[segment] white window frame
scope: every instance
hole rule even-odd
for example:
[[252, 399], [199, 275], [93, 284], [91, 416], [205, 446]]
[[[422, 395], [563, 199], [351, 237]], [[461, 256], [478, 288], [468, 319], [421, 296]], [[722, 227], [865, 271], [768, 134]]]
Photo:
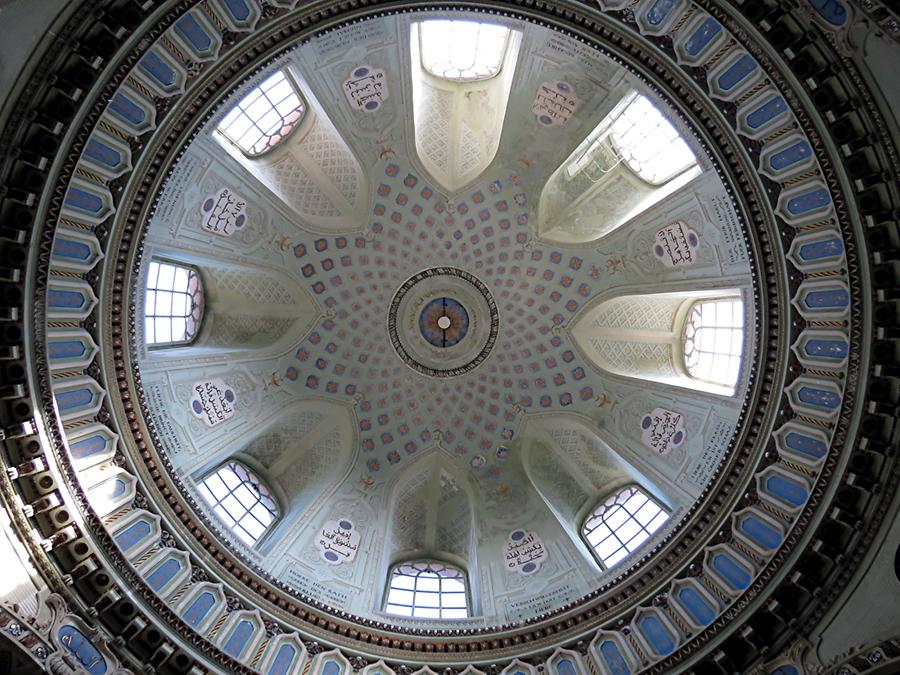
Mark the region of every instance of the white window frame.
[[[202, 329], [205, 307], [205, 291], [203, 279], [199, 269], [192, 265], [167, 260], [160, 258], [150, 258], [142, 295], [144, 342], [149, 348], [154, 349], [189, 346], [196, 340]], [[192, 316], [196, 328], [182, 339], [162, 341], [156, 339], [158, 331], [156, 321], [184, 319], [186, 324]], [[189, 296], [191, 304], [189, 313], [183, 315], [167, 314], [156, 314], [159, 300], [157, 293], [166, 293]], [[159, 266], [167, 266], [188, 272], [188, 287], [183, 290], [159, 288]], [[192, 277], [196, 279], [197, 289], [195, 293], [190, 293], [190, 282]], [[153, 341], [149, 340], [148, 322], [153, 321]], [[152, 289], [150, 286], [154, 265], [157, 266]], [[153, 300], [153, 313], [150, 312], [149, 302]]]
[[[271, 532], [281, 516], [281, 510], [270, 488], [255, 471], [237, 459], [229, 459], [204, 476], [197, 484], [197, 489], [201, 497], [219, 521], [241, 541], [250, 547], [255, 547]], [[264, 528], [257, 536], [242, 524], [248, 517]], [[267, 523], [260, 518], [261, 512], [256, 509], [257, 505], [271, 516]], [[222, 472], [229, 471], [238, 482], [232, 485]], [[238, 518], [229, 508], [235, 509], [240, 508], [241, 512]], [[246, 496], [246, 492], [241, 490], [241, 486], [246, 486], [250, 496]], [[213, 481], [220, 481], [220, 484], [213, 489]], [[239, 475], [242, 470], [246, 477]], [[229, 501], [229, 497], [233, 497], [235, 501]], [[254, 501], [249, 506], [247, 501]]]
[[[595, 559], [604, 570], [608, 570], [620, 564], [646, 544], [666, 523], [672, 513], [642, 487], [636, 484], [630, 484], [617, 489], [597, 502], [581, 523], [581, 535]], [[605, 556], [598, 550], [601, 544], [611, 538], [619, 545], [613, 552]], [[604, 526], [610, 531], [608, 535], [592, 543], [591, 535]], [[608, 523], [618, 509], [627, 514], [626, 519], [620, 523]], [[637, 532], [629, 534], [627, 529], [624, 537], [619, 534], [631, 521], [637, 525]], [[636, 495], [646, 499], [638, 506], [627, 506]], [[647, 523], [642, 522], [636, 515], [649, 506], [650, 510], [645, 516]], [[632, 492], [620, 503], [620, 496]], [[625, 555], [617, 556], [624, 549]], [[597, 523], [590, 523], [597, 518]], [[662, 520], [657, 521], [661, 514]]]
[[[684, 316], [684, 320], [680, 335], [680, 351], [681, 365], [686, 375], [694, 380], [734, 390], [740, 381], [743, 358], [746, 342], [746, 308], [741, 297], [737, 296], [723, 296], [698, 299], [691, 302]], [[688, 336], [688, 332], [692, 327], [692, 319], [698, 307], [719, 302], [727, 302], [732, 303], [732, 320], [734, 316], [734, 307], [741, 307], [741, 325], [716, 326], [702, 326], [694, 331], [705, 330], [715, 330], [740, 331], [740, 348], [735, 354], [732, 350], [725, 352], [700, 350], [696, 343], [696, 339]], [[722, 381], [708, 378], [696, 373], [697, 364], [690, 365], [691, 356], [688, 352], [689, 343], [694, 343], [696, 354], [713, 354], [712, 358], [719, 356], [737, 361], [737, 368], [734, 374], [734, 380]], [[715, 372], [715, 368], [710, 368], [711, 372]]]
[[[459, 566], [432, 559], [417, 559], [399, 563], [391, 567], [388, 575], [383, 610], [388, 615], [423, 620], [448, 621], [468, 619], [472, 617], [472, 604], [467, 573]], [[422, 573], [432, 572], [439, 575], [437, 591], [418, 588]], [[437, 595], [438, 608], [417, 604], [417, 597], [424, 594]], [[463, 595], [465, 607], [451, 606], [444, 606], [444, 600], [447, 595], [457, 596]], [[463, 586], [463, 591], [444, 590], [444, 584], [451, 580], [460, 580]], [[412, 594], [409, 605], [398, 601], [399, 593], [393, 596], [392, 591], [407, 592]], [[395, 585], [394, 580], [398, 577], [413, 579], [412, 585], [408, 587]], [[410, 614], [390, 610], [392, 606], [409, 608]], [[458, 614], [461, 608], [466, 616], [445, 616], [445, 613]], [[439, 616], [427, 616], [429, 609], [436, 609]], [[454, 575], [440, 575], [442, 571], [452, 572]], [[416, 574], [411, 573], [416, 570]]]
[[[429, 19], [415, 24], [416, 32], [418, 41], [420, 66], [423, 72], [430, 76], [446, 82], [462, 84], [468, 84], [487, 81], [495, 78], [501, 74], [509, 51], [513, 30], [504, 24], [485, 21], [478, 21], [467, 19]], [[501, 28], [506, 32], [496, 66], [490, 67], [491, 72], [486, 75], [477, 75], [473, 77], [454, 77], [446, 75], [447, 69], [443, 73], [435, 72], [426, 62], [426, 53], [428, 48], [423, 41], [424, 34], [429, 31], [422, 28], [430, 23], [435, 24], [442, 22], [464, 24], [476, 24], [480, 27], [485, 26]], [[463, 69], [455, 68], [461, 72]]]

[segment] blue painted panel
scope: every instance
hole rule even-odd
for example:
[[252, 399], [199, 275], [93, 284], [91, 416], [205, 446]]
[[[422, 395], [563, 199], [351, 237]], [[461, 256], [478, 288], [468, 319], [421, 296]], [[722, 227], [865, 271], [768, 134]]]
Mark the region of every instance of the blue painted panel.
[[710, 604], [696, 589], [689, 586], [686, 586], [679, 589], [676, 595], [680, 603], [692, 618], [696, 624], [703, 626], [710, 624], [716, 617], [716, 610]]
[[639, 620], [638, 627], [656, 653], [662, 656], [666, 656], [675, 650], [676, 644], [670, 632], [657, 616], [649, 615], [643, 617]]
[[79, 309], [83, 307], [87, 304], [87, 300], [82, 292], [69, 290], [54, 290], [47, 291], [47, 303], [49, 307], [60, 309]]
[[569, 659], [562, 659], [556, 662], [555, 667], [557, 675], [578, 675], [577, 670], [573, 662]]
[[757, 62], [748, 54], [744, 54], [733, 64], [720, 75], [718, 79], [718, 85], [722, 91], [727, 92], [731, 90], [751, 74], [759, 67]]
[[807, 488], [797, 481], [791, 480], [780, 474], [773, 474], [765, 479], [765, 488], [769, 493], [785, 502], [795, 506], [801, 506], [806, 502], [808, 495]]
[[83, 241], [70, 239], [57, 235], [54, 240], [52, 253], [53, 257], [62, 258], [84, 262], [89, 260], [93, 253], [91, 247]]
[[770, 675], [800, 675], [798, 668], [792, 665], [788, 664], [779, 667], [773, 671]]
[[801, 140], [772, 155], [769, 160], [769, 164], [772, 169], [779, 171], [801, 162], [809, 158], [812, 154], [811, 146], [806, 140]]
[[689, 37], [684, 44], [685, 53], [692, 57], [696, 56], [721, 32], [722, 28], [721, 24], [711, 17], [707, 17]]
[[133, 523], [116, 533], [113, 537], [120, 549], [124, 552], [126, 552], [133, 548], [150, 535], [152, 530], [151, 525], [146, 521], [140, 520]]
[[67, 390], [60, 393], [55, 396], [58, 408], [64, 412], [79, 408], [88, 406], [94, 401], [94, 390], [86, 388], [73, 389]]
[[48, 353], [51, 360], [56, 359], [71, 359], [80, 357], [84, 355], [87, 348], [80, 340], [51, 340], [48, 344]]
[[848, 14], [846, 7], [837, 0], [808, 0], [809, 3], [824, 20], [834, 27], [841, 27], [847, 22]]
[[826, 259], [840, 256], [844, 251], [844, 245], [842, 239], [836, 237], [828, 239], [809, 243], [801, 245], [798, 250], [799, 257], [805, 261], [812, 261]]
[[266, 675], [287, 675], [289, 671], [297, 652], [296, 648], [288, 644], [281, 646]]
[[784, 98], [779, 95], [768, 100], [750, 112], [747, 116], [746, 124], [752, 129], [759, 129], [774, 119], [778, 117], [787, 110], [787, 104]]
[[245, 21], [250, 15], [250, 6], [243, 0], [223, 0], [225, 7], [234, 18], [239, 22]]
[[737, 590], [743, 590], [750, 586], [751, 580], [750, 574], [746, 571], [744, 567], [736, 563], [731, 557], [721, 553], [717, 553], [712, 557], [711, 566], [724, 580]]
[[138, 65], [143, 72], [152, 78], [166, 90], [172, 87], [176, 84], [176, 72], [168, 63], [154, 51], [151, 50], [145, 54]]
[[93, 455], [99, 454], [107, 450], [109, 439], [100, 434], [94, 434], [81, 439], [73, 443], [70, 443], [70, 453], [73, 458], [78, 459], [83, 459]]
[[108, 668], [105, 658], [87, 637], [72, 625], [63, 625], [57, 633], [57, 638], [63, 647], [81, 666], [89, 675], [104, 675]]
[[767, 550], [771, 550], [777, 548], [780, 544], [782, 540], [782, 535], [770, 525], [753, 515], [748, 515], [739, 521], [739, 526], [740, 530], [761, 547]]
[[825, 358], [842, 359], [847, 357], [849, 350], [849, 343], [843, 340], [814, 338], [807, 341], [804, 346], [804, 351], [809, 357]]
[[657, 26], [662, 23], [675, 5], [678, 0], [657, 0], [647, 14], [647, 20], [650, 25]]
[[122, 478], [117, 478], [113, 489], [110, 494], [110, 498], [114, 499], [118, 498], [125, 494], [127, 488], [127, 484]]
[[182, 562], [172, 557], [161, 564], [148, 575], [145, 582], [155, 591], [157, 592], [168, 584], [182, 568]]
[[213, 593], [205, 591], [195, 598], [182, 615], [182, 619], [190, 626], [196, 628], [204, 619], [217, 601]]
[[130, 98], [118, 91], [113, 97], [109, 107], [112, 112], [136, 128], [140, 128], [146, 121], [146, 113], [143, 108]]
[[791, 215], [800, 216], [827, 207], [831, 202], [830, 192], [825, 187], [821, 187], [791, 198], [787, 203], [787, 210]]
[[86, 145], [84, 152], [85, 156], [93, 160], [98, 163], [113, 169], [117, 168], [123, 164], [124, 160], [120, 151], [105, 143], [94, 138], [91, 138]]
[[803, 386], [798, 389], [797, 396], [801, 402], [814, 406], [831, 410], [836, 409], [841, 405], [841, 395], [835, 392], [806, 386]]
[[333, 660], [329, 660], [324, 666], [322, 670], [322, 675], [340, 675], [342, 671], [341, 665], [337, 662]]
[[73, 208], [91, 214], [99, 214], [104, 208], [103, 202], [101, 197], [91, 192], [74, 186], [70, 186], [67, 191], [64, 202], [67, 207]]
[[199, 53], [206, 53], [211, 49], [213, 42], [210, 36], [192, 14], [186, 14], [175, 23], [175, 29], [178, 34]]
[[819, 459], [825, 456], [827, 452], [827, 444], [821, 439], [805, 435], [798, 432], [790, 432], [785, 435], [784, 441], [787, 448], [794, 451], [808, 456], [814, 459]]
[[617, 643], [611, 640], [606, 640], [600, 644], [599, 649], [600, 654], [608, 670], [614, 675], [631, 675], [631, 671]]
[[848, 291], [846, 289], [839, 288], [833, 289], [811, 291], [804, 296], [804, 304], [811, 309], [838, 308], [848, 307], [850, 300]]
[[239, 658], [254, 632], [255, 628], [253, 624], [246, 620], [240, 620], [224, 646], [223, 651], [234, 658]]

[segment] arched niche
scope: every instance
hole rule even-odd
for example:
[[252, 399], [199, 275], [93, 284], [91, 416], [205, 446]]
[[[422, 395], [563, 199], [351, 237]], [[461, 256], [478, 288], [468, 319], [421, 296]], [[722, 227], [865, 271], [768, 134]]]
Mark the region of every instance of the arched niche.
[[136, 315], [140, 320], [153, 310], [147, 306], [148, 276], [152, 262], [158, 261], [194, 271], [199, 276], [202, 296], [202, 313], [196, 334], [189, 342], [160, 345], [147, 344], [144, 321], [136, 320], [136, 331], [139, 354], [145, 359], [143, 366], [152, 368], [153, 361], [170, 364], [172, 359], [193, 359], [250, 350], [258, 352], [277, 353], [284, 351], [303, 336], [319, 316], [319, 309], [304, 288], [281, 270], [167, 247], [150, 245], [145, 252], [146, 263], [141, 269], [136, 288]]
[[[266, 485], [277, 502], [280, 515], [253, 547], [263, 555], [308, 530], [308, 517], [320, 508], [348, 476], [354, 465], [358, 445], [353, 431], [355, 427], [351, 412], [346, 406], [322, 399], [309, 398], [296, 401], [256, 424], [252, 429], [242, 428], [235, 434], [221, 440], [221, 450], [190, 469], [191, 480], [196, 484], [229, 459], [237, 460], [252, 470]], [[210, 512], [210, 522], [221, 525]]]
[[[395, 565], [401, 562], [419, 560], [434, 560], [447, 563], [459, 568], [467, 575], [470, 600], [470, 616], [480, 613], [477, 591], [477, 552], [476, 548], [474, 494], [467, 475], [456, 468], [453, 463], [436, 453], [417, 458], [395, 478], [387, 496], [387, 520], [386, 543], [382, 567], [385, 580]], [[377, 596], [377, 605], [380, 609], [384, 603], [384, 592]]]
[[273, 68], [242, 86], [225, 101], [207, 127], [210, 137], [219, 144], [224, 153], [260, 182], [278, 199], [300, 218], [300, 223], [315, 231], [334, 233], [345, 233], [361, 230], [366, 222], [368, 199], [367, 181], [361, 165], [314, 95], [296, 66], [290, 61], [281, 66], [303, 101], [305, 109], [301, 120], [286, 139], [262, 154], [252, 155], [245, 152], [217, 129], [227, 118], [231, 110], [250, 92], [279, 69]]
[[[686, 128], [662, 102], [634, 88], [620, 88], [615, 93], [621, 98], [585, 139], [553, 173], [541, 191], [538, 218], [538, 235], [546, 240], [562, 244], [581, 244], [595, 241], [609, 234], [701, 175], [700, 152], [695, 149]], [[677, 135], [676, 141], [684, 152], [667, 160], [667, 144], [665, 138], [655, 139], [659, 127], [660, 123]], [[631, 123], [631, 119], [644, 120], [645, 129]]]
[[594, 560], [582, 536], [582, 523], [598, 503], [627, 485], [636, 485], [669, 510], [677, 500], [637, 468], [598, 434], [590, 420], [577, 414], [559, 413], [548, 413], [530, 416], [522, 433], [523, 462], [528, 479], [562, 527], [586, 558]]
[[[604, 373], [691, 389], [723, 396], [732, 396], [746, 373], [741, 371], [735, 384], [731, 386], [692, 376], [685, 359], [686, 327], [691, 318], [691, 310], [699, 303], [718, 300], [742, 300], [742, 290], [737, 288], [723, 288], [647, 294], [626, 294], [603, 300], [587, 307], [573, 319], [569, 332], [574, 342], [589, 362]], [[746, 353], [741, 353], [740, 361], [746, 363]]]
[[[510, 29], [504, 54], [498, 72], [489, 78], [470, 81], [451, 79], [435, 75], [423, 66], [420, 36], [425, 19], [410, 24], [409, 57], [413, 102], [413, 116], [415, 153], [422, 165], [435, 181], [449, 193], [455, 192], [476, 180], [491, 164], [499, 147], [521, 40], [521, 32]], [[486, 17], [489, 24], [504, 25], [497, 17]]]

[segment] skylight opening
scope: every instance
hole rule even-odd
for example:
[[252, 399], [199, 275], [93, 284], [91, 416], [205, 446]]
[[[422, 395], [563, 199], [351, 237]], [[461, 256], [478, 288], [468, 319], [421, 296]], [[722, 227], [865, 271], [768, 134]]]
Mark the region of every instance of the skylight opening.
[[443, 563], [432, 561], [421, 561], [401, 564], [392, 569], [385, 610], [388, 614], [418, 618], [441, 619], [463, 619], [469, 617], [467, 585], [465, 574], [459, 569]]
[[744, 309], [741, 299], [720, 299], [696, 302], [690, 309], [684, 332], [684, 357], [686, 369], [692, 377], [712, 383], [733, 387], [738, 383], [744, 339]]
[[149, 345], [170, 345], [187, 344], [196, 337], [201, 323], [203, 311], [203, 294], [201, 281], [198, 273], [194, 268], [150, 260], [144, 299], [145, 317], [145, 342]]
[[644, 544], [668, 519], [668, 514], [664, 509], [637, 486], [631, 486], [612, 494], [594, 509], [585, 520], [582, 530], [582, 535], [591, 547], [604, 569], [611, 569]]
[[422, 67], [430, 74], [450, 81], [471, 82], [490, 79], [500, 72], [509, 41], [510, 31], [507, 27], [494, 24], [470, 21], [444, 20], [430, 20], [418, 24]]
[[297, 90], [284, 70], [279, 70], [250, 92], [229, 112], [216, 129], [249, 156], [258, 156], [271, 150], [286, 139], [298, 126], [305, 113], [305, 106]]
[[653, 185], [660, 185], [697, 164], [696, 157], [679, 133], [658, 108], [646, 97], [640, 94], [634, 94], [625, 107], [610, 125], [609, 132], [610, 138], [617, 153], [638, 176]]
[[256, 474], [239, 462], [229, 461], [205, 478], [198, 486], [199, 492], [219, 519], [242, 541], [249, 546], [253, 546], [270, 527], [279, 515], [279, 509], [268, 488]]

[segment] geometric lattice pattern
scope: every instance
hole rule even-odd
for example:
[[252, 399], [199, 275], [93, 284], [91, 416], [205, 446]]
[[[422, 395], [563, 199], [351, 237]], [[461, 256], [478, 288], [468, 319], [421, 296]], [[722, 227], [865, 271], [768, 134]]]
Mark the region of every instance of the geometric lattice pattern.
[[204, 479], [198, 486], [199, 491], [217, 516], [248, 546], [253, 546], [265, 532], [279, 515], [278, 506], [268, 489], [258, 476], [242, 464], [230, 460]]
[[508, 43], [510, 31], [505, 26], [469, 21], [431, 20], [419, 24], [419, 31], [422, 66], [428, 73], [447, 80], [469, 82], [488, 79], [499, 73]]
[[738, 298], [697, 302], [691, 307], [684, 331], [684, 352], [685, 366], [692, 377], [714, 383], [734, 387], [737, 382], [739, 374], [744, 335], [743, 304]]
[[296, 90], [283, 70], [279, 70], [254, 89], [238, 103], [225, 117], [218, 127], [219, 131], [250, 157], [258, 156], [270, 150], [287, 138], [298, 125], [304, 114], [305, 107]]
[[604, 569], [611, 568], [637, 549], [655, 532], [661, 527], [668, 518], [667, 512], [638, 487], [632, 486], [623, 489], [610, 496], [594, 509], [585, 521], [582, 532]]
[[400, 564], [392, 569], [385, 611], [390, 614], [401, 616], [438, 619], [463, 619], [468, 617], [468, 604], [465, 574], [459, 569], [446, 564], [434, 561], [419, 561]]
[[202, 287], [198, 273], [192, 268], [150, 260], [144, 303], [145, 311], [145, 344], [163, 345], [185, 344], [193, 340], [199, 330], [203, 309], [203, 298]]

